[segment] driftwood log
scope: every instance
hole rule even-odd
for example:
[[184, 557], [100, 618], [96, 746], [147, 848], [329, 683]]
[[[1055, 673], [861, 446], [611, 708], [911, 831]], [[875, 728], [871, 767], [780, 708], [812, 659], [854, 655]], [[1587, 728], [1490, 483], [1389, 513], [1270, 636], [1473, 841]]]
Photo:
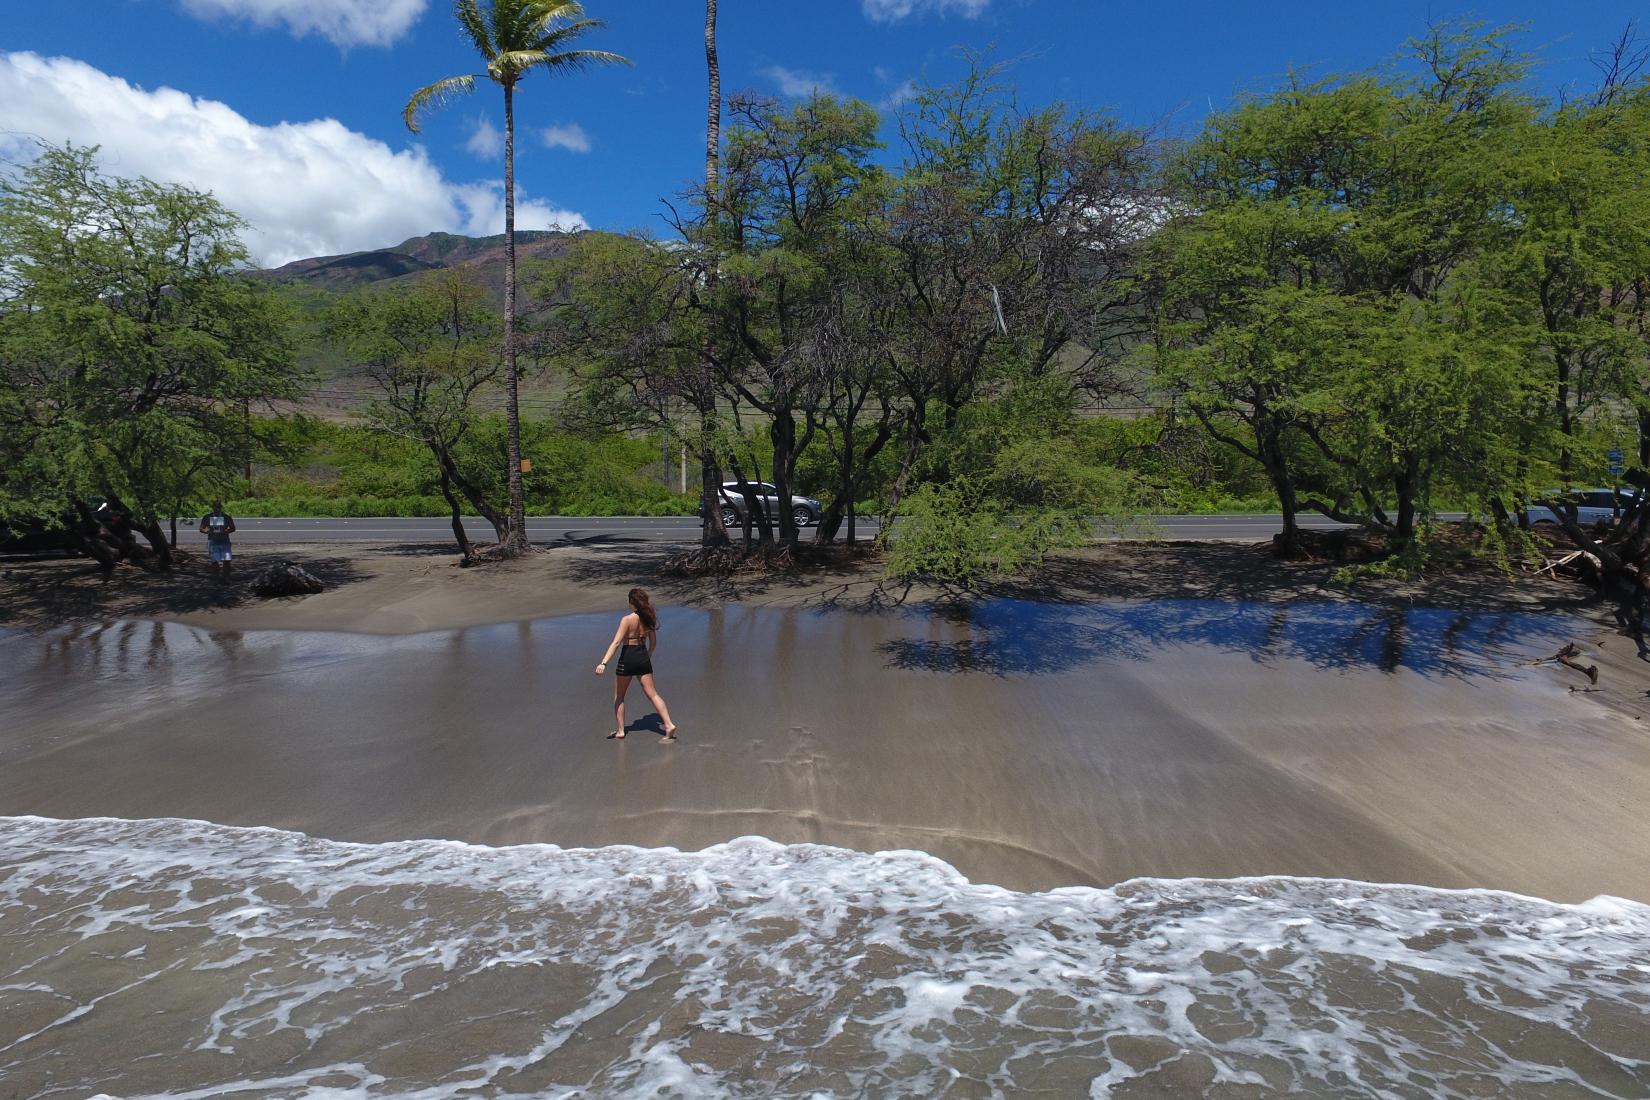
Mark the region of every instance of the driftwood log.
[[1574, 644], [1570, 643], [1561, 648], [1554, 656], [1554, 660], [1568, 668], [1586, 675], [1591, 683], [1597, 685], [1599, 677], [1599, 672], [1596, 665], [1585, 665], [1576, 659], [1580, 655], [1580, 651]]
[[269, 598], [320, 593], [325, 587], [324, 583], [305, 570], [297, 563], [290, 560], [282, 560], [266, 567], [258, 574], [253, 583], [253, 590], [258, 596]]
[[1635, 468], [1625, 472], [1622, 479], [1638, 491], [1614, 527], [1583, 528], [1560, 501], [1550, 505], [1559, 526], [1577, 551], [1556, 564], [1555, 571], [1573, 571], [1616, 605], [1616, 619], [1638, 642], [1641, 654], [1647, 651], [1645, 633], [1647, 613], [1650, 609], [1650, 472]]
[[1598, 685], [1599, 671], [1596, 665], [1585, 665], [1577, 659], [1582, 653], [1574, 643], [1567, 643], [1551, 656], [1524, 662], [1525, 666], [1534, 666], [1551, 662], [1555, 662], [1580, 673], [1586, 676], [1592, 685]]

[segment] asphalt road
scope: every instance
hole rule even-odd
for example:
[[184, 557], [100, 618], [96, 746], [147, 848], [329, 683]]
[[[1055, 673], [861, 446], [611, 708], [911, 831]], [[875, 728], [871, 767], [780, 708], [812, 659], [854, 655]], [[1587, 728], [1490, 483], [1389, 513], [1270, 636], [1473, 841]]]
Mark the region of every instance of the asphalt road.
[[[442, 543], [452, 540], [450, 520], [434, 518], [246, 518], [237, 520], [236, 543], [243, 545], [324, 542], [399, 543]], [[699, 521], [693, 517], [529, 517], [529, 534], [536, 544], [596, 542], [692, 542], [699, 537]], [[1157, 537], [1181, 541], [1210, 539], [1267, 540], [1281, 528], [1276, 515], [1156, 516]], [[473, 539], [491, 541], [493, 529], [483, 521], [467, 520], [466, 529]], [[1302, 527], [1331, 529], [1342, 526], [1318, 517], [1301, 517]], [[205, 543], [205, 537], [180, 525], [180, 543]], [[876, 523], [861, 519], [856, 532], [862, 537], [876, 534]]]

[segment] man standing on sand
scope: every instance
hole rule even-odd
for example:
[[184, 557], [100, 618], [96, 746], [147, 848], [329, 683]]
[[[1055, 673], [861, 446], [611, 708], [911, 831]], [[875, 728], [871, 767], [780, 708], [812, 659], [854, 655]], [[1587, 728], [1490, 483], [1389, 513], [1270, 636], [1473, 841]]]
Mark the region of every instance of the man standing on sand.
[[227, 580], [231, 569], [232, 554], [230, 536], [237, 530], [233, 518], [224, 511], [221, 501], [213, 501], [210, 513], [202, 517], [198, 531], [208, 536], [209, 559], [213, 573], [221, 580]]

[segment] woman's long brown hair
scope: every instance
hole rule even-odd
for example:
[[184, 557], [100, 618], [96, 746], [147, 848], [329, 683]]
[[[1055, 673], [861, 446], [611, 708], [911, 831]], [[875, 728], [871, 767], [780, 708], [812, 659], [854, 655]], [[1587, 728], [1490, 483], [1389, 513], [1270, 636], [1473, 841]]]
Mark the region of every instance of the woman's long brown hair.
[[628, 601], [632, 609], [636, 612], [646, 629], [650, 630], [657, 630], [657, 614], [652, 604], [648, 593], [644, 589], [637, 587], [630, 590], [628, 594]]

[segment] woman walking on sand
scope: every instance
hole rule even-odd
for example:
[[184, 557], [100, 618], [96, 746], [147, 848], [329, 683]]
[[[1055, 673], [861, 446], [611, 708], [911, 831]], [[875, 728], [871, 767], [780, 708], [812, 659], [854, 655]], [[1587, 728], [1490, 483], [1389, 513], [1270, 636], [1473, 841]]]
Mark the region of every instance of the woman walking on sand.
[[603, 675], [616, 650], [618, 655], [614, 693], [615, 729], [607, 735], [609, 739], [625, 739], [624, 699], [632, 678], [639, 678], [644, 692], [657, 711], [664, 724], [664, 735], [660, 743], [674, 742], [678, 727], [672, 722], [665, 702], [654, 687], [651, 653], [657, 645], [657, 615], [647, 592], [640, 588], [632, 588], [627, 595], [632, 610], [622, 618], [614, 637], [595, 671], [598, 676]]

